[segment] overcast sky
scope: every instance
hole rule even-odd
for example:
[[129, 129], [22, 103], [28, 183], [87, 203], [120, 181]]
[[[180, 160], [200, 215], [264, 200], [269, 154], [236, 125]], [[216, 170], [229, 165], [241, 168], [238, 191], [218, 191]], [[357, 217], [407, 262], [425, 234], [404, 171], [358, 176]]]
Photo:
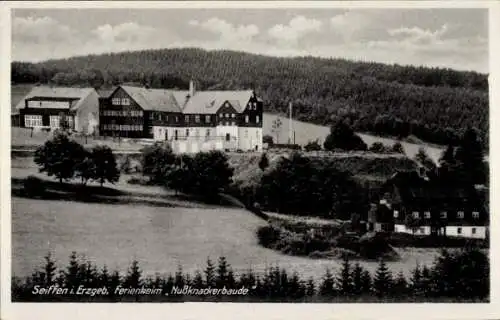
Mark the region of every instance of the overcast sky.
[[12, 16], [12, 60], [37, 61], [85, 54], [156, 48], [185, 47], [199, 47], [209, 49], [228, 49], [277, 56], [310, 55], [324, 57], [340, 57], [349, 59], [404, 64], [448, 67], [456, 69], [488, 72], [488, 12], [484, 9], [357, 9], [350, 10], [332, 9], [263, 9], [257, 10], [239, 9], [30, 9], [14, 9]]

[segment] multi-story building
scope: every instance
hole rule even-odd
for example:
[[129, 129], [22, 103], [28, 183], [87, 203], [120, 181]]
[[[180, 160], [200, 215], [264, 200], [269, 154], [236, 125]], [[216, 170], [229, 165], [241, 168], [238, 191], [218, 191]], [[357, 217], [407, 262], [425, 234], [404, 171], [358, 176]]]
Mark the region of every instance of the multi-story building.
[[119, 86], [112, 93], [100, 98], [100, 131], [101, 135], [153, 139], [158, 141], [165, 140], [170, 142], [174, 150], [178, 152], [196, 152], [200, 150], [225, 149], [234, 150], [262, 150], [262, 123], [263, 103], [252, 90], [236, 91], [196, 91], [192, 80], [188, 91], [177, 90], [154, 89], [130, 86]]
[[377, 204], [373, 204], [369, 219], [369, 229], [377, 231], [389, 231], [407, 233], [418, 235], [442, 235], [485, 239], [488, 235], [489, 215], [484, 205], [484, 199], [474, 186], [444, 184], [435, 179], [428, 179], [416, 171], [410, 172], [398, 172], [392, 178], [388, 180], [383, 188], [383, 195]]
[[80, 88], [37, 86], [32, 89], [15, 107], [19, 112], [19, 126], [29, 128], [46, 128], [55, 129], [60, 127], [63, 117], [70, 129], [88, 134], [97, 134], [99, 115], [98, 117], [99, 101], [99, 97], [94, 88]]

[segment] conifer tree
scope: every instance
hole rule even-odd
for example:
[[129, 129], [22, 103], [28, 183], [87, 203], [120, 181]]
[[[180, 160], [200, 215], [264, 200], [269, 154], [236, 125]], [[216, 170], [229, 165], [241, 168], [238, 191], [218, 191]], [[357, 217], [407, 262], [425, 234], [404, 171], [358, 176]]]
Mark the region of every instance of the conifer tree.
[[182, 266], [180, 265], [178, 265], [175, 275], [174, 285], [179, 288], [183, 288], [186, 283], [183, 272]]
[[362, 287], [362, 292], [366, 294], [370, 294], [373, 290], [372, 286], [373, 284], [372, 278], [370, 274], [367, 270], [363, 270], [361, 279]]
[[323, 296], [334, 296], [335, 292], [335, 288], [334, 286], [335, 280], [332, 273], [331, 273], [330, 269], [327, 269], [324, 276], [321, 284], [319, 290], [319, 294]]
[[50, 285], [54, 284], [56, 267], [54, 262], [51, 257], [51, 253], [50, 252], [44, 257], [46, 262], [45, 265], [45, 275], [46, 285], [48, 286], [52, 286]]
[[311, 297], [315, 295], [316, 291], [316, 289], [314, 281], [312, 277], [308, 279], [306, 285], [306, 295]]
[[205, 283], [207, 287], [215, 287], [216, 285], [216, 280], [215, 267], [210, 259], [211, 258], [207, 258], [207, 262], [206, 267], [204, 271], [205, 277]]
[[339, 275], [337, 278], [337, 286], [339, 290], [339, 293], [343, 295], [351, 295], [352, 293], [352, 286], [351, 268], [348, 256], [344, 254], [342, 266]]
[[373, 282], [373, 288], [376, 295], [380, 297], [387, 295], [389, 293], [392, 286], [392, 277], [391, 273], [388, 269], [386, 264], [384, 260], [381, 258], [377, 269], [375, 275]]
[[198, 269], [195, 273], [195, 275], [192, 283], [193, 287], [197, 289], [201, 289], [205, 287], [205, 285], [202, 274]]
[[142, 277], [142, 271], [140, 270], [138, 261], [134, 259], [132, 262], [124, 281], [124, 285], [133, 288], [137, 288], [141, 286], [142, 282], [141, 275]]
[[408, 284], [406, 279], [402, 271], [400, 271], [397, 275], [394, 281], [394, 285], [392, 289], [394, 296], [399, 297], [406, 296], [408, 292]]
[[106, 265], [104, 265], [99, 275], [99, 286], [109, 286], [110, 277], [109, 272]]
[[358, 295], [359, 295], [364, 292], [363, 291], [363, 269], [359, 263], [355, 263], [352, 273], [351, 277], [353, 286], [352, 289], [353, 294]]
[[228, 269], [230, 266], [227, 262], [225, 257], [221, 256], [223, 257], [219, 257], [216, 279], [215, 281], [218, 288], [221, 288], [226, 284], [228, 275]]
[[66, 281], [65, 286], [68, 287], [76, 287], [80, 284], [79, 279], [79, 273], [80, 267], [76, 254], [76, 252], [72, 252], [70, 256], [70, 259], [69, 264], [65, 273], [65, 277]]

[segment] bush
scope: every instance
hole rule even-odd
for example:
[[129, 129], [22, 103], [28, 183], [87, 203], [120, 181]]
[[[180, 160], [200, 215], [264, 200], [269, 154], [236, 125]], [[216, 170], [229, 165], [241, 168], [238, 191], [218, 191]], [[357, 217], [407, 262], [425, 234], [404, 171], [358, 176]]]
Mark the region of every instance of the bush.
[[367, 146], [364, 142], [359, 136], [355, 134], [351, 127], [342, 120], [338, 120], [337, 123], [332, 126], [330, 130], [330, 134], [326, 138], [324, 144], [324, 150], [334, 151], [335, 149], [348, 150], [356, 150], [365, 151], [367, 150]]
[[165, 178], [171, 168], [175, 164], [176, 158], [169, 144], [164, 142], [156, 142], [156, 143], [141, 150], [141, 164], [143, 175], [148, 176], [152, 182], [157, 184], [161, 184], [165, 183]]
[[23, 187], [24, 192], [27, 196], [34, 197], [41, 196], [43, 195], [45, 191], [45, 187], [41, 179], [38, 178], [32, 175], [30, 175], [24, 180]]
[[304, 150], [308, 152], [311, 151], [320, 151], [322, 149], [320, 144], [319, 144], [318, 140], [314, 140], [316, 141], [311, 141], [307, 143], [304, 147]]

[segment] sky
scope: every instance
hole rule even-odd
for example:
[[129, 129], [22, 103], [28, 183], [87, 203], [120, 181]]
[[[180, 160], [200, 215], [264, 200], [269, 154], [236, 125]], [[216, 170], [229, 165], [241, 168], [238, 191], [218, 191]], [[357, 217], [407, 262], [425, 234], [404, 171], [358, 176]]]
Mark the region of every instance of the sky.
[[34, 62], [71, 56], [146, 49], [196, 47], [212, 50], [232, 50], [276, 56], [304, 56], [337, 57], [355, 60], [450, 68], [488, 73], [488, 11], [484, 9], [342, 9], [199, 9], [64, 9], [12, 9], [12, 60]]

